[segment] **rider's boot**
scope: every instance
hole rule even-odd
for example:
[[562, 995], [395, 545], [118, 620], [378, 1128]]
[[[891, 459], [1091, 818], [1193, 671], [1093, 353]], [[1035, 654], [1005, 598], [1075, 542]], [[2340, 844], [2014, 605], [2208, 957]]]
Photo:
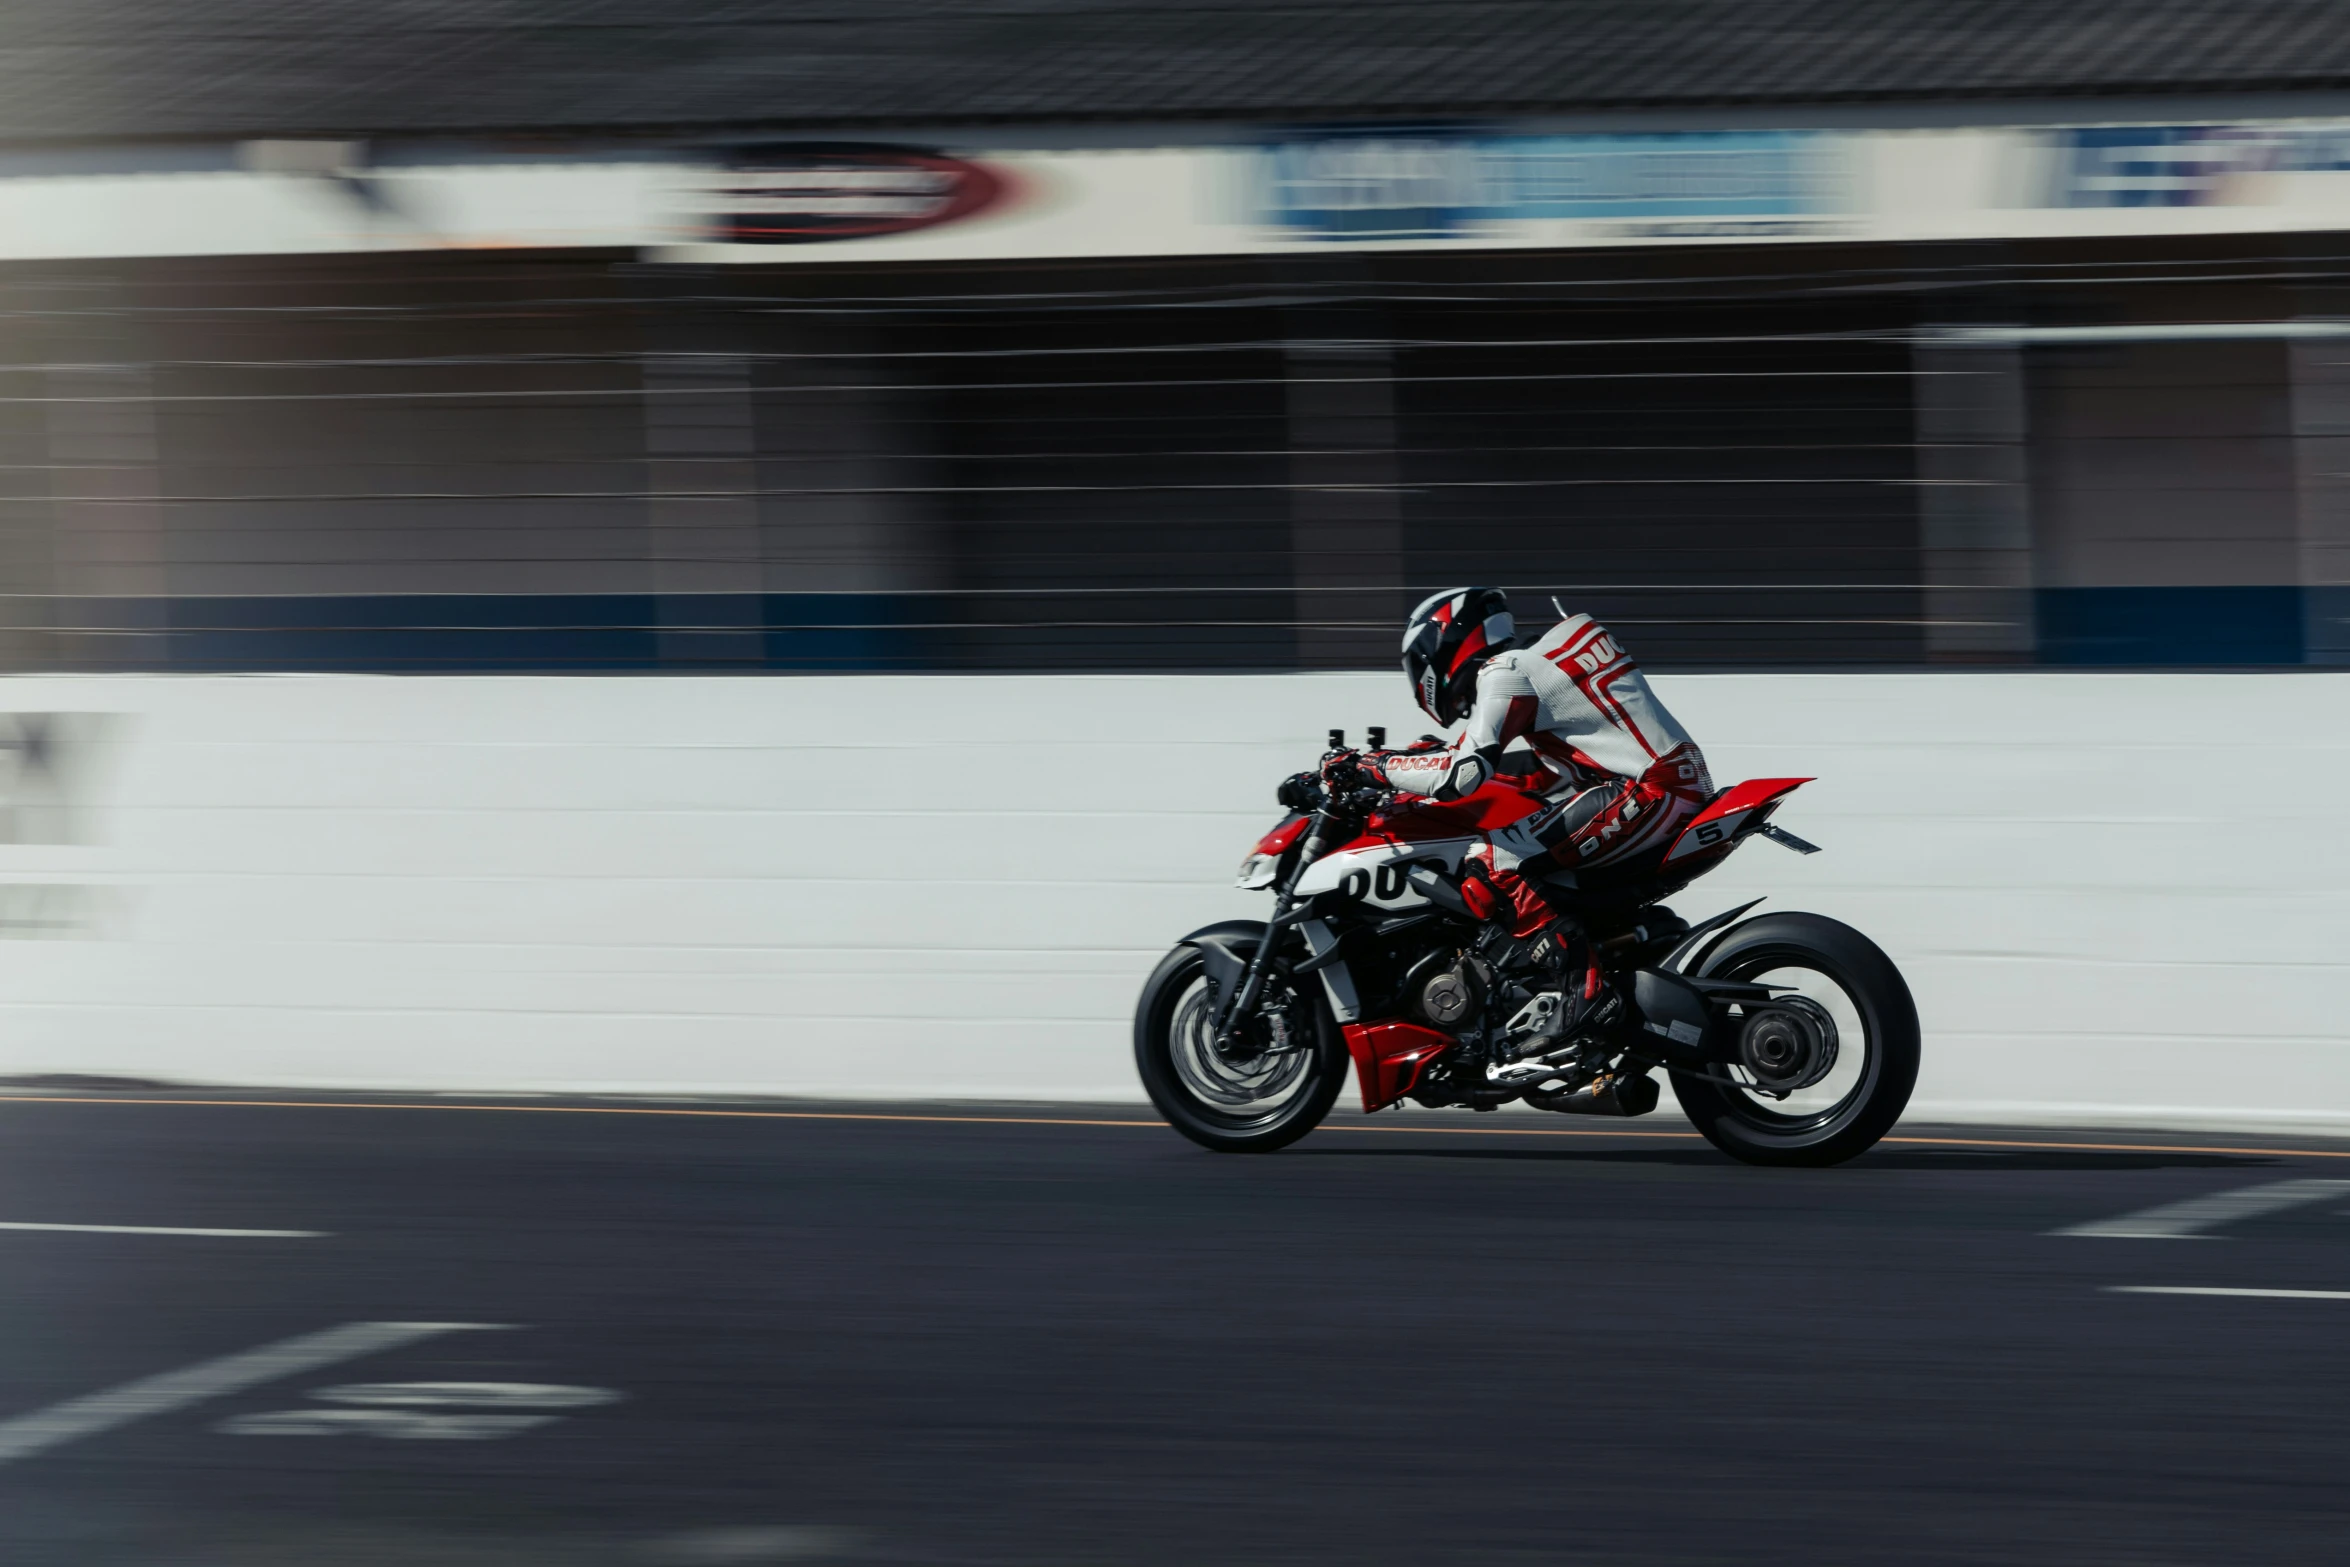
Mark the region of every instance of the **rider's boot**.
[[1554, 926], [1563, 926], [1566, 922], [1523, 870], [1534, 861], [1523, 861], [1517, 866], [1502, 866], [1489, 846], [1478, 845], [1464, 859], [1460, 894], [1475, 918], [1505, 928], [1514, 939], [1527, 940]]
[[1604, 996], [1604, 981], [1592, 946], [1576, 922], [1558, 912], [1520, 868], [1504, 868], [1481, 856], [1474, 875], [1464, 879], [1461, 893], [1475, 915], [1507, 930], [1519, 955], [1546, 975], [1549, 984], [1526, 1009], [1540, 1018], [1509, 1042], [1508, 1058], [1520, 1059], [1551, 1050], [1598, 1007]]
[[1577, 933], [1546, 933], [1544, 941], [1557, 940], [1562, 949], [1553, 960], [1552, 983], [1557, 987], [1538, 994], [1520, 1015], [1525, 1021], [1520, 1030], [1505, 1041], [1506, 1057], [1515, 1060], [1542, 1055], [1554, 1050], [1599, 1013], [1609, 999], [1603, 977], [1589, 943]]

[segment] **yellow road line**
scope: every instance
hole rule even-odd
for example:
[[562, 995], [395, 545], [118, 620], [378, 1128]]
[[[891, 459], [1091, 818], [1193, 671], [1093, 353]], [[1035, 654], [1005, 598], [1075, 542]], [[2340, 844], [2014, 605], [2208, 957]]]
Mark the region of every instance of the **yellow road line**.
[[1144, 1120], [1094, 1120], [1071, 1118], [717, 1109], [656, 1106], [544, 1105], [363, 1101], [298, 1101], [43, 1095], [0, 1095], [0, 1103], [175, 1105], [218, 1107], [411, 1110], [602, 1115], [913, 1122], [1034, 1125], [1066, 1125], [1164, 1128], [1164, 1122]]
[[[29, 1094], [0, 1096], [0, 1103], [388, 1110], [926, 1123], [937, 1124], [1033, 1125], [1165, 1129], [1166, 1123], [1156, 1120], [1029, 1116], [1008, 1116], [558, 1104], [489, 1104], [454, 1102], [298, 1101]], [[1972, 1148], [2350, 1158], [2350, 1148], [2328, 1149], [1907, 1136], [1893, 1135], [1880, 1140], [1885, 1144]], [[1477, 1126], [1427, 1126], [1400, 1119], [1372, 1125], [1326, 1124], [1319, 1131], [1350, 1133], [1399, 1133], [1701, 1141], [1699, 1133], [1640, 1129]]]
[[2350, 1158], [2350, 1149], [2300, 1149], [2271, 1147], [1993, 1140], [1989, 1139], [1888, 1136], [1882, 1142], [1921, 1145], [2059, 1150], [2077, 1150], [2248, 1155], [2283, 1155], [2301, 1157]]

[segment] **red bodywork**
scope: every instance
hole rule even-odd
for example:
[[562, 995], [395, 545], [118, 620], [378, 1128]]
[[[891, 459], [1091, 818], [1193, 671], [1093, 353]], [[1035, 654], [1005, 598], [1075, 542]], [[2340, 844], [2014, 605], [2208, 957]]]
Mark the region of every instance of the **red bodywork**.
[[[1405, 800], [1366, 821], [1363, 832], [1339, 849], [1483, 836], [1537, 813], [1548, 803], [1541, 796], [1501, 779], [1460, 800], [1448, 802]], [[1356, 1067], [1365, 1112], [1386, 1108], [1412, 1091], [1428, 1064], [1454, 1043], [1453, 1037], [1433, 1028], [1392, 1018], [1345, 1024], [1341, 1030]], [[1710, 868], [1768, 816], [1770, 807], [1811, 778], [1781, 778], [1744, 781], [1716, 795], [1684, 828], [1659, 863], [1672, 865], [1675, 877], [1682, 880]], [[1282, 853], [1303, 836], [1308, 818], [1300, 817], [1283, 823], [1258, 843], [1259, 854]]]
[[1726, 855], [1746, 829], [1760, 825], [1772, 804], [1811, 779], [1807, 778], [1754, 779], [1737, 784], [1715, 796], [1696, 817], [1686, 825], [1660, 863], [1677, 866], [1677, 874], [1693, 871], [1690, 860], [1701, 857]]
[[1403, 799], [1386, 811], [1369, 817], [1363, 833], [1348, 846], [1453, 838], [1493, 832], [1539, 812], [1546, 803], [1541, 796], [1504, 780], [1495, 780], [1462, 799], [1446, 802]]
[[1365, 1112], [1376, 1111], [1396, 1102], [1415, 1087], [1426, 1064], [1454, 1043], [1451, 1036], [1432, 1028], [1398, 1020], [1366, 1024], [1348, 1023], [1342, 1029], [1349, 1051], [1355, 1061]]
[[1260, 856], [1281, 854], [1301, 839], [1312, 819], [1304, 815], [1293, 815], [1268, 832], [1258, 841], [1253, 852]]

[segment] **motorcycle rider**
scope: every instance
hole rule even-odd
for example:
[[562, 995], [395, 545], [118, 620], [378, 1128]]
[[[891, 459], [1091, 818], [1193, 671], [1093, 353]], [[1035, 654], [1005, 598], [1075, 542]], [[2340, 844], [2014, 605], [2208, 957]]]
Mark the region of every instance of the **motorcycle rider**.
[[[1504, 924], [1512, 936], [1532, 941], [1548, 932], [1562, 961], [1575, 933], [1543, 894], [1542, 880], [1567, 871], [1580, 878], [1647, 869], [1715, 791], [1700, 749], [1659, 700], [1614, 636], [1585, 613], [1573, 615], [1521, 647], [1502, 591], [1466, 586], [1433, 594], [1407, 617], [1401, 659], [1419, 705], [1441, 725], [1467, 724], [1449, 744], [1431, 734], [1410, 749], [1364, 754], [1358, 762], [1394, 790], [1448, 801], [1474, 793], [1498, 775], [1503, 753], [1513, 742], [1524, 740], [1545, 776], [1533, 786], [1551, 801], [1541, 812], [1490, 835], [1465, 860], [1462, 895], [1479, 918]], [[1584, 999], [1597, 993], [1595, 967]]]

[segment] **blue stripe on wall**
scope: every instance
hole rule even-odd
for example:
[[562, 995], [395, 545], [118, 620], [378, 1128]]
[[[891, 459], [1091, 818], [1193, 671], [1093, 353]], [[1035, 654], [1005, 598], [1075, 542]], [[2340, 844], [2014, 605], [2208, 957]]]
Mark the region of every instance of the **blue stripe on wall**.
[[[862, 671], [1045, 667], [1012, 624], [1002, 645], [974, 643], [955, 605], [941, 598], [878, 593], [727, 595], [366, 595], [42, 600], [31, 624], [72, 639], [68, 656], [84, 667], [230, 672]], [[2035, 594], [2039, 664], [2058, 666], [2271, 666], [2350, 662], [2350, 588], [2253, 587], [2044, 588]], [[1138, 635], [1151, 641], [1163, 665], [1212, 649], [1183, 619], [1159, 626], [1144, 618], [1130, 625], [1088, 624], [1087, 645], [1114, 652]], [[1273, 619], [1259, 626], [1220, 621], [1215, 648], [1246, 653], [1233, 667], [1284, 667], [1290, 649], [1287, 627]], [[1055, 633], [1049, 617], [1032, 627], [1040, 638]]]
[[2317, 585], [2304, 589], [2304, 659], [2311, 664], [2339, 666], [2350, 662], [2350, 585]]
[[2303, 589], [2291, 586], [2163, 587], [2045, 588], [2035, 593], [2040, 663], [2052, 665], [2155, 666], [2297, 665], [2305, 660]]

